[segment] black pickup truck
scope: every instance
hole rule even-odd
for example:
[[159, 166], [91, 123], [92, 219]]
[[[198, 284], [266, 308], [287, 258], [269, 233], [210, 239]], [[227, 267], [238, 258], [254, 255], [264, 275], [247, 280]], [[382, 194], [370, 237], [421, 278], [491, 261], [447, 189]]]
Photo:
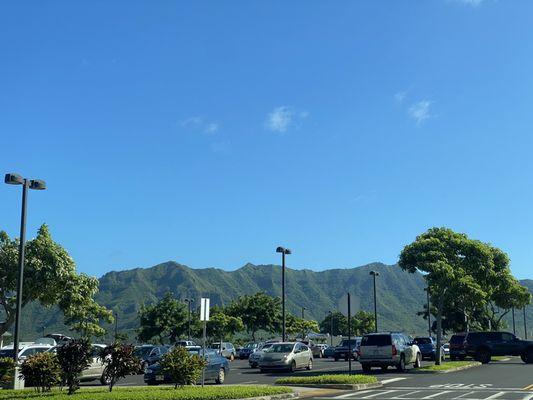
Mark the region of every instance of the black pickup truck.
[[485, 364], [490, 362], [492, 356], [520, 356], [523, 362], [530, 364], [533, 363], [533, 341], [522, 340], [511, 333], [505, 332], [468, 332], [464, 339], [464, 346], [465, 354]]

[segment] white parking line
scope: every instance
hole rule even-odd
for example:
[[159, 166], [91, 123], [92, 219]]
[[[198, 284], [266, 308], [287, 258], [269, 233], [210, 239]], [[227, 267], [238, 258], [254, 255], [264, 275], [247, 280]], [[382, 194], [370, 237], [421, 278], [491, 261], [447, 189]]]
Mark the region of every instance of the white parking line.
[[530, 394], [529, 394], [523, 397], [522, 400], [529, 400], [533, 398], [533, 393], [532, 393]]
[[488, 400], [495, 399], [504, 395], [506, 392], [501, 391], [499, 392], [498, 392], [484, 399], [484, 400]]
[[476, 391], [469, 391], [471, 392], [467, 392], [459, 396], [453, 398], [453, 400], [459, 399], [464, 397], [469, 398], [468, 396], [472, 394], [477, 393]]
[[380, 391], [376, 393], [366, 396], [362, 397], [362, 399], [367, 399], [375, 397], [389, 393], [396, 392], [399, 390], [388, 390], [386, 391]]
[[396, 377], [398, 378], [394, 378], [386, 379], [381, 381], [382, 384], [386, 384], [403, 380], [408, 379], [405, 377]]
[[343, 399], [358, 395], [370, 392], [373, 392], [373, 390], [362, 390], [364, 391], [353, 392], [333, 397], [333, 399]]
[[453, 391], [443, 391], [430, 395], [426, 396], [421, 398], [420, 400], [425, 400], [434, 398], [447, 393], [451, 393]]
[[421, 392], [421, 390], [415, 390], [417, 391], [413, 391], [402, 394], [398, 396], [393, 397], [390, 399], [395, 399], [402, 400], [411, 397], [407, 397], [413, 394]]

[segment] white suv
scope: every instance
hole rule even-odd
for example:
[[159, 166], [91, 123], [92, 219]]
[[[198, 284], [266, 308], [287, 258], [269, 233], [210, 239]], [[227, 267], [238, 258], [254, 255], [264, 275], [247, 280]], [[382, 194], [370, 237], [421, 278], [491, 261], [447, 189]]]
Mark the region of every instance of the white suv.
[[390, 366], [394, 366], [401, 372], [405, 372], [407, 364], [413, 364], [414, 368], [419, 368], [421, 365], [421, 353], [419, 347], [413, 343], [410, 337], [402, 333], [391, 332], [393, 333], [377, 333], [364, 335], [361, 341], [359, 360], [362, 366], [363, 372], [370, 372], [372, 367], [381, 367], [384, 371]]

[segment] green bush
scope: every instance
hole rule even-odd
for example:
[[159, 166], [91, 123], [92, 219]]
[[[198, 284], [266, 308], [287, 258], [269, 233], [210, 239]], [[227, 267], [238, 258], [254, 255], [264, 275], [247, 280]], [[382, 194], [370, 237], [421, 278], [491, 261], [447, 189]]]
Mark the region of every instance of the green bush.
[[277, 379], [275, 384], [368, 384], [377, 383], [378, 381], [375, 376], [363, 375], [334, 374], [328, 375], [306, 376], [296, 376]]
[[91, 362], [91, 345], [87, 339], [75, 339], [57, 347], [57, 357], [62, 373], [63, 382], [68, 386], [68, 394], [73, 394], [79, 387], [79, 382], [82, 371], [89, 367]]
[[42, 394], [27, 390], [19, 391], [8, 390], [0, 391], [0, 400], [19, 400], [23, 399], [40, 400], [152, 400], [156, 399], [161, 400], [219, 400], [238, 399], [293, 393], [292, 389], [285, 387], [278, 387], [255, 385], [245, 386], [207, 386], [203, 388], [199, 386], [192, 386], [184, 387], [178, 390], [167, 387], [145, 387], [135, 388], [117, 387], [111, 393], [106, 389], [101, 388], [81, 390], [70, 396], [65, 393], [58, 390]]
[[186, 348], [177, 346], [165, 354], [161, 359], [160, 364], [163, 374], [168, 374], [172, 379], [175, 384], [175, 389], [179, 386], [189, 385], [197, 383], [201, 377], [202, 371], [207, 364], [204, 359], [196, 355], [189, 354]]
[[116, 342], [102, 350], [101, 357], [104, 364], [105, 364], [104, 375], [105, 380], [109, 383], [109, 391], [111, 392], [115, 384], [119, 379], [131, 374], [138, 372], [140, 364], [140, 360], [134, 355], [134, 345], [127, 345]]
[[55, 354], [47, 352], [31, 355], [21, 364], [21, 373], [27, 385], [33, 385], [38, 392], [50, 391], [53, 386], [60, 382], [61, 370]]
[[13, 379], [14, 369], [14, 360], [8, 356], [4, 358], [0, 358], [0, 386], [5, 387], [9, 386]]

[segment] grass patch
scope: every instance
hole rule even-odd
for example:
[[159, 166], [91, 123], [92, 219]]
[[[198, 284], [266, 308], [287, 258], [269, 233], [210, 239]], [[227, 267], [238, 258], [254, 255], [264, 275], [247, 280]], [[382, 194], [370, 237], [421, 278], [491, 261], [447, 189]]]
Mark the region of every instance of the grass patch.
[[491, 359], [491, 361], [503, 361], [501, 360], [512, 358], [509, 356], [492, 356]]
[[445, 362], [440, 365], [431, 365], [418, 368], [418, 370], [423, 371], [444, 371], [452, 369], [459, 367], [462, 367], [474, 365], [478, 365], [481, 363], [474, 361], [447, 361], [449, 362]]
[[296, 376], [277, 379], [275, 384], [368, 384], [377, 383], [378, 381], [375, 376], [367, 375], [357, 375], [340, 374], [336, 375], [327, 375], [305, 376]]
[[89, 389], [82, 389], [77, 391], [74, 395], [68, 396], [65, 390], [61, 391], [56, 389], [48, 393], [37, 393], [32, 389], [26, 389], [21, 391], [5, 390], [0, 390], [0, 399], [65, 400], [170, 400], [218, 400], [237, 399], [289, 393], [292, 393], [292, 389], [285, 387], [259, 386], [207, 386], [203, 388], [199, 386], [189, 386], [179, 389], [175, 389], [172, 387], [145, 387], [133, 388], [115, 387], [110, 394], [107, 388]]

